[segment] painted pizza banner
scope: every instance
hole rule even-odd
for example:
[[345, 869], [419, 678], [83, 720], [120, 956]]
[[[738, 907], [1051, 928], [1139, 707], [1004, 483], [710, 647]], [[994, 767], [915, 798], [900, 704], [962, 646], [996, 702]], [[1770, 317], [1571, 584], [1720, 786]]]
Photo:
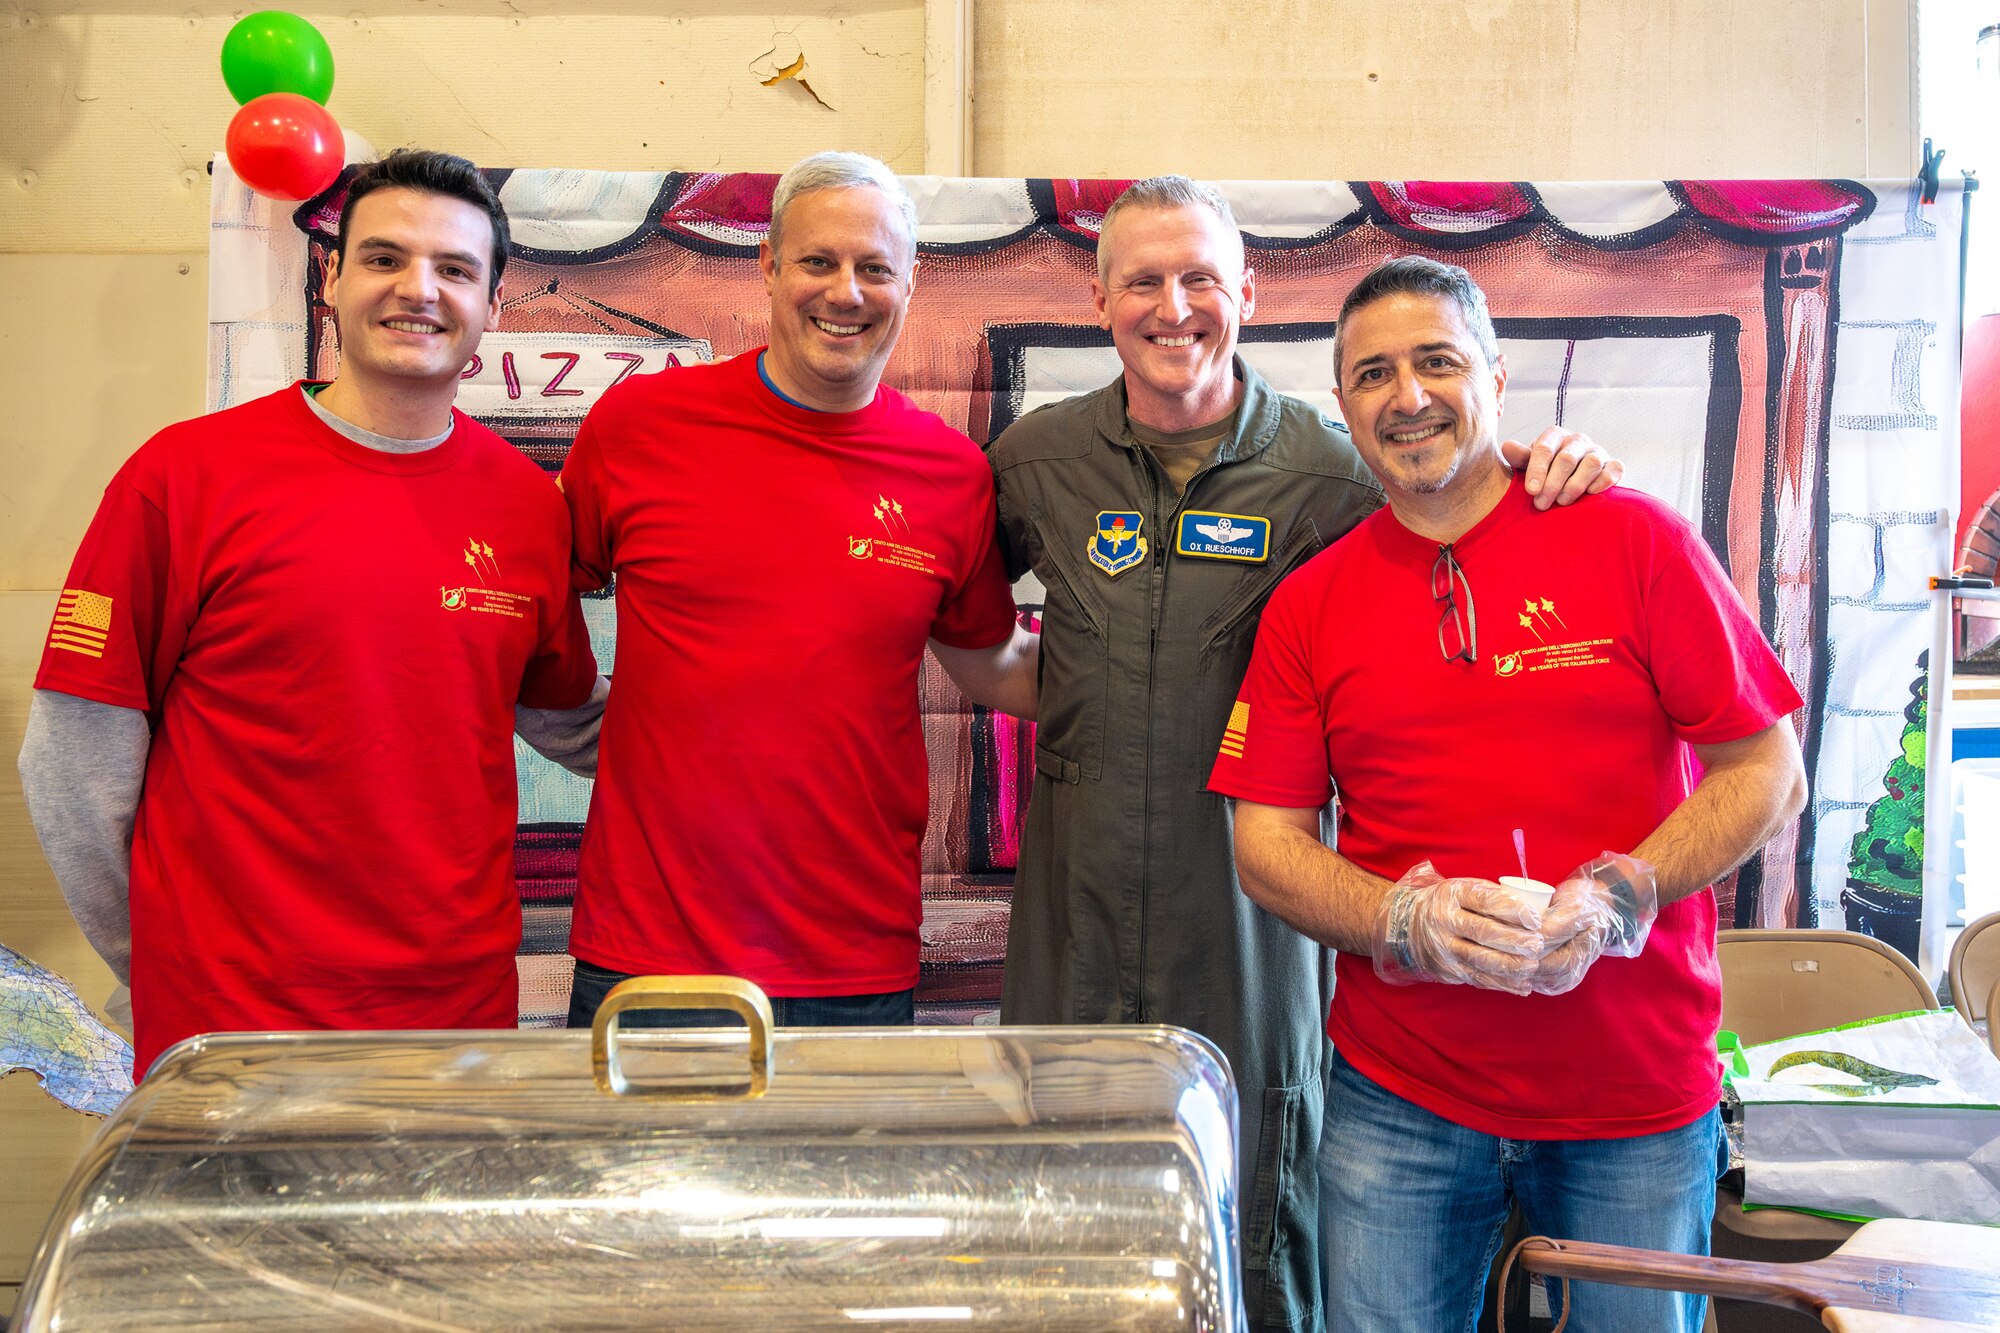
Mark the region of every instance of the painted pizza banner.
[[[1626, 482], [1670, 501], [1703, 532], [1809, 703], [1795, 718], [1813, 782], [1809, 811], [1719, 890], [1725, 924], [1854, 926], [1914, 954], [1922, 902], [1925, 658], [1935, 615], [1925, 579], [1949, 568], [1957, 496], [1961, 186], [1948, 183], [1926, 204], [1915, 182], [1791, 180], [1605, 183], [1227, 182], [1260, 295], [1241, 352], [1274, 386], [1338, 416], [1330, 390], [1332, 321], [1351, 284], [1383, 257], [1418, 252], [1466, 266], [1487, 291], [1510, 372], [1503, 430], [1521, 437], [1553, 422], [1587, 432], [1628, 464]], [[465, 370], [459, 403], [554, 475], [583, 416], [603, 390], [631, 375], [737, 355], [765, 341], [769, 307], [756, 263], [776, 180], [771, 175], [492, 170], [514, 232], [502, 323]], [[1090, 300], [1098, 225], [1125, 181], [912, 178], [923, 268], [887, 380], [983, 445], [1029, 409], [1112, 381], [1119, 364]], [[1019, 819], [1033, 770], [1031, 728], [963, 703], [933, 664], [922, 682], [933, 797], [926, 845], [923, 1010], [930, 1019], [971, 1019], [996, 1007]], [[338, 368], [330, 312], [318, 297], [346, 181], [292, 211], [253, 196], [217, 162], [212, 216], [209, 404], [220, 408]], [[525, 909], [524, 1022], [559, 1022], [568, 979], [563, 947], [588, 785], [518, 747], [522, 797], [516, 867]], [[1213, 554], [1256, 547], [1246, 516], [1202, 515], [1164, 537]], [[600, 661], [615, 670], [616, 629], [608, 596], [586, 602]], [[1089, 546], [1121, 559], [1115, 514]], [[1042, 595], [1030, 581], [1016, 595], [1031, 615]]]

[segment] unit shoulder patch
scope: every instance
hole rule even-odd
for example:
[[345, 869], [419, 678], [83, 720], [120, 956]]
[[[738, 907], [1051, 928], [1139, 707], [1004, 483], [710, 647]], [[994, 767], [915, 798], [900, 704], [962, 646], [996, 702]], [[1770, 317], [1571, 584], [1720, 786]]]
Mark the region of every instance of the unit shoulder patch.
[[1087, 549], [1088, 561], [1108, 575], [1115, 577], [1141, 562], [1149, 551], [1147, 540], [1141, 534], [1144, 516], [1134, 511], [1100, 511], [1096, 517], [1095, 529]]

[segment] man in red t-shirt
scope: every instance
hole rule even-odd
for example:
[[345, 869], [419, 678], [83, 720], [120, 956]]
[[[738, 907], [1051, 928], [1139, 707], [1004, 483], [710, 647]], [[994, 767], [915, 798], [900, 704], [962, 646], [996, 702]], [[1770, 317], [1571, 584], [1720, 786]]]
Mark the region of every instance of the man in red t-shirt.
[[209, 1031], [509, 1027], [517, 1023], [519, 908], [513, 877], [516, 708], [571, 711], [539, 721], [587, 732], [603, 697], [577, 596], [567, 581], [568, 516], [556, 486], [521, 453], [453, 408], [459, 374], [499, 315], [508, 231], [498, 199], [471, 163], [442, 153], [400, 151], [360, 171], [349, 187], [324, 288], [340, 336], [341, 368], [331, 384], [302, 384], [159, 432], [114, 477], [73, 564], [43, 654], [20, 767], [30, 812], [61, 887], [89, 940], [130, 990], [138, 1072], [175, 1041]]
[[581, 858], [570, 946], [578, 963], [568, 1023], [587, 1027], [607, 992], [626, 976], [649, 973], [738, 974], [771, 994], [779, 1023], [820, 1025], [909, 1023], [919, 962], [920, 850], [929, 804], [917, 681], [927, 643], [968, 699], [1032, 717], [1037, 639], [1019, 626], [995, 541], [992, 473], [973, 442], [879, 381], [906, 313], [916, 269], [915, 205], [883, 164], [852, 153], [808, 157], [780, 178], [760, 263], [771, 298], [769, 345], [726, 362], [639, 376], [605, 393], [582, 425], [561, 478], [574, 523], [574, 581], [583, 589], [614, 583], [619, 631], [617, 685], [607, 708]]
[[[1705, 1253], [1719, 1141], [1714, 1037], [1720, 1010], [1712, 884], [1800, 811], [1806, 787], [1789, 715], [1802, 701], [1700, 536], [1665, 504], [1630, 490], [1538, 516], [1497, 453], [1497, 418], [1506, 376], [1482, 295], [1462, 269], [1409, 257], [1382, 264], [1346, 300], [1336, 340], [1339, 397], [1358, 451], [1384, 485], [1387, 505], [1284, 583], [1272, 598], [1209, 785], [1234, 799], [1237, 867], [1246, 894], [1303, 932], [1340, 951], [1327, 1029], [1338, 1053], [1322, 1143], [1322, 1209], [1331, 1330], [1430, 1330], [1470, 1326], [1510, 1202], [1520, 1203], [1530, 1229], [1575, 1239]], [[1699, 1329], [1700, 1299], [1577, 1283], [1574, 1308], [1582, 1328]], [[1516, 867], [1515, 830], [1524, 831], [1528, 874], [1560, 881], [1540, 910], [1494, 881]], [[1323, 842], [1322, 815], [1338, 790], [1338, 852]]]

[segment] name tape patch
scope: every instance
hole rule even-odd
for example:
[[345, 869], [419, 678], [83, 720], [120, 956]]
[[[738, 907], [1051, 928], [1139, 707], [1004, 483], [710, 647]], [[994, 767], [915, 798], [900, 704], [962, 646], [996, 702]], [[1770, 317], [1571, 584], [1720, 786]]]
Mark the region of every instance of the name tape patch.
[[1175, 550], [1178, 554], [1197, 557], [1255, 562], [1264, 562], [1269, 556], [1270, 520], [1265, 517], [1202, 511], [1186, 511], [1180, 516]]

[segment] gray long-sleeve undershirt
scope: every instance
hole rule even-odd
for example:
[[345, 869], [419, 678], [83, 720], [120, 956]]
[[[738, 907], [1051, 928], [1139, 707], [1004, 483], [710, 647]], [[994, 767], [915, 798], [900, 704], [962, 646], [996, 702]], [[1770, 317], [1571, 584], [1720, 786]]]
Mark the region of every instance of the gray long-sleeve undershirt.
[[540, 709], [517, 705], [515, 709], [515, 730], [522, 740], [543, 757], [581, 776], [594, 778], [602, 719], [611, 686], [608, 678], [599, 674], [588, 699], [574, 709]]
[[[87, 940], [123, 985], [129, 985], [131, 940], [129, 901], [130, 847], [152, 735], [145, 712], [48, 690], [34, 690], [18, 766], [30, 818], [66, 902]], [[595, 776], [598, 736], [610, 682], [600, 675], [587, 702], [571, 710], [516, 708], [516, 726], [524, 741], [547, 758], [585, 777]]]
[[[30, 819], [66, 902], [87, 940], [123, 985], [129, 985], [131, 944], [129, 886], [131, 841], [152, 735], [145, 712], [53, 691], [36, 689], [31, 700], [27, 729], [18, 765]], [[598, 737], [610, 682], [600, 675], [587, 702], [568, 710], [515, 707], [516, 727], [523, 740], [540, 754], [582, 776], [595, 776]], [[330, 426], [365, 446], [397, 453], [435, 446], [450, 432], [428, 441], [398, 441], [362, 430], [324, 410], [308, 393], [307, 402]]]
[[18, 765], [30, 818], [66, 902], [86, 938], [123, 985], [130, 982], [129, 868], [131, 839], [152, 734], [144, 712], [47, 690], [34, 690]]

